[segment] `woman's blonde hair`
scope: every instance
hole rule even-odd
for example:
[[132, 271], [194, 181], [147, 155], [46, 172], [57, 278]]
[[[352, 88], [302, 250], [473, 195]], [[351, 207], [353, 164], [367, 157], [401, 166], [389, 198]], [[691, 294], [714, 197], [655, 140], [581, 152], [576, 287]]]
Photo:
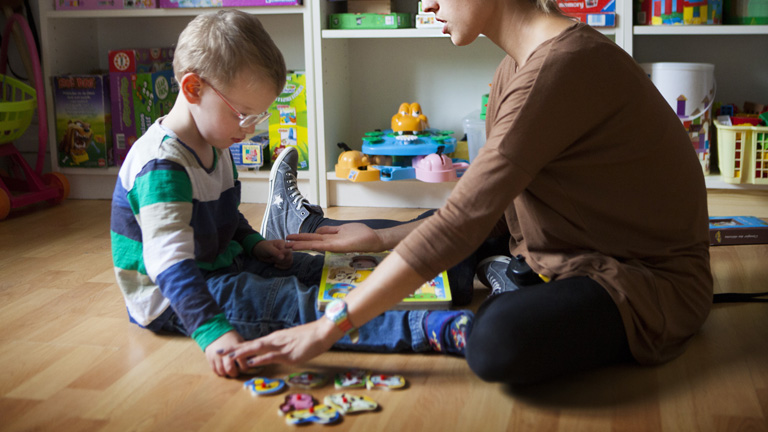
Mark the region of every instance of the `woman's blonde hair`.
[[557, 0], [529, 0], [541, 11], [547, 13], [561, 13], [560, 9], [558, 5]]
[[175, 77], [179, 82], [185, 74], [193, 72], [210, 81], [212, 85], [226, 87], [241, 73], [259, 74], [272, 82], [277, 93], [281, 92], [285, 84], [287, 74], [284, 57], [256, 16], [234, 9], [224, 9], [216, 12], [199, 15], [189, 23], [180, 35], [175, 49], [173, 64]]

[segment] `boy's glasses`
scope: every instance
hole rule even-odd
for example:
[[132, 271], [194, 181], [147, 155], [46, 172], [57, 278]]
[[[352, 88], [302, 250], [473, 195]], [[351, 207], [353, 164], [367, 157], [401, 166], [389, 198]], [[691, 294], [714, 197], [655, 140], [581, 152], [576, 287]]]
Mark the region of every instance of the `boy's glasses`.
[[235, 108], [232, 105], [218, 90], [209, 83], [208, 84], [211, 88], [225, 103], [236, 115], [240, 119], [239, 126], [242, 128], [248, 128], [254, 126], [263, 122], [270, 117], [270, 113], [266, 111], [259, 114], [251, 115], [245, 115], [241, 113]]

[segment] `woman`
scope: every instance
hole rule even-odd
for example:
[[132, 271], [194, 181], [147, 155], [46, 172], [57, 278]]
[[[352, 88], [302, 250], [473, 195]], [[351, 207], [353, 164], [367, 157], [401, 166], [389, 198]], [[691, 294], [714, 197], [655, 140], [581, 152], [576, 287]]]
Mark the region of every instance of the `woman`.
[[[320, 231], [313, 236], [298, 236], [294, 247], [338, 251], [395, 248], [393, 252], [347, 300], [345, 325], [360, 326], [393, 305], [438, 272], [455, 265], [501, 227], [511, 233], [510, 254], [521, 257], [540, 278], [521, 287], [508, 283], [506, 291], [489, 299], [480, 307], [468, 336], [466, 355], [470, 368], [484, 380], [526, 384], [563, 374], [633, 359], [642, 364], [659, 364], [682, 354], [687, 340], [700, 329], [710, 310], [712, 290], [708, 248], [706, 191], [701, 167], [679, 119], [633, 59], [599, 32], [559, 14], [555, 0], [424, 0], [424, 11], [434, 12], [455, 45], [469, 45], [482, 33], [508, 54], [496, 71], [488, 104], [486, 143], [443, 207], [427, 219], [376, 232], [358, 224]], [[240, 345], [227, 352], [248, 367], [274, 362], [299, 363], [324, 352], [345, 333], [331, 319], [320, 320]], [[512, 271], [497, 273], [511, 283]]]

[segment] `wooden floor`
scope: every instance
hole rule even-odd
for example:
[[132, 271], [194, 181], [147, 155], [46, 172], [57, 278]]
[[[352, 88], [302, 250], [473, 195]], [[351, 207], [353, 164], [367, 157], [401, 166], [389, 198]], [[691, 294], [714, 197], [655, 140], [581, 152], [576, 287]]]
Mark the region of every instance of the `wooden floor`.
[[[109, 201], [68, 201], [59, 206], [14, 213], [0, 225], [0, 430], [111, 431], [155, 430], [164, 431], [277, 431], [290, 429], [276, 413], [283, 396], [254, 398], [242, 386], [243, 380], [217, 378], [209, 369], [203, 354], [190, 338], [156, 336], [128, 322], [122, 297], [115, 283], [109, 251]], [[274, 378], [305, 369], [330, 373], [352, 367], [365, 367], [381, 373], [400, 373], [408, 379], [409, 388], [398, 391], [361, 391], [380, 402], [380, 412], [348, 416], [331, 430], [388, 431], [432, 430], [493, 431], [768, 431], [768, 304], [733, 304], [714, 307], [708, 321], [683, 356], [663, 366], [652, 368], [624, 365], [574, 376], [530, 388], [515, 390], [476, 379], [462, 359], [437, 355], [379, 355], [330, 352], [301, 367], [269, 367], [264, 373]], [[712, 262], [716, 291], [765, 291], [768, 284], [768, 246], [713, 247]], [[709, 212], [713, 215], [747, 214], [768, 217], [768, 192], [731, 194], [711, 192]], [[420, 210], [345, 209], [333, 208], [326, 213], [333, 218], [409, 218]], [[254, 227], [260, 223], [263, 205], [243, 205]], [[334, 391], [331, 386], [310, 391], [318, 400]], [[309, 430], [325, 428], [314, 424]]]

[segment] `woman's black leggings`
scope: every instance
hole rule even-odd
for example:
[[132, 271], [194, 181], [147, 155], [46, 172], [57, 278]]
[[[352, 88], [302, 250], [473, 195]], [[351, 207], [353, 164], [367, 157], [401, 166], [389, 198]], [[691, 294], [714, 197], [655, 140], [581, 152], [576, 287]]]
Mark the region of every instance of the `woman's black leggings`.
[[471, 369], [483, 380], [513, 384], [524, 384], [542, 381], [564, 374], [632, 360], [623, 324], [616, 305], [603, 287], [588, 277], [576, 277], [532, 286], [527, 286], [492, 297], [483, 303], [477, 313], [467, 341], [466, 359]]

